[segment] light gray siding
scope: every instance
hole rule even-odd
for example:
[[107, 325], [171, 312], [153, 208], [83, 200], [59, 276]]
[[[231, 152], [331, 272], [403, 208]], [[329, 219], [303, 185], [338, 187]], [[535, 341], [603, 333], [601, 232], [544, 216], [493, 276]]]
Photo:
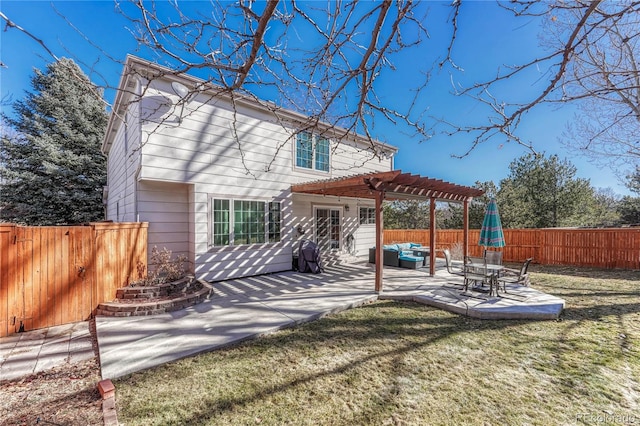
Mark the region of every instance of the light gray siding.
[[[363, 257], [368, 255], [368, 248], [375, 246], [375, 225], [359, 225], [359, 207], [375, 207], [374, 203], [369, 200], [327, 196], [323, 197], [308, 195], [295, 194], [293, 198], [293, 208], [290, 226], [292, 233], [291, 246], [294, 253], [301, 239], [315, 240], [315, 230], [314, 209], [318, 207], [323, 208], [338, 209], [340, 213], [342, 232], [341, 251], [354, 256]], [[347, 240], [348, 235], [352, 235], [353, 239], [351, 245]], [[304, 233], [298, 231], [299, 226]]]
[[[295, 135], [299, 129], [292, 119], [283, 120], [274, 113], [245, 103], [238, 103], [235, 109], [226, 101], [203, 94], [186, 104], [183, 111], [176, 107], [179, 98], [173, 94], [169, 81], [159, 80], [139, 89], [145, 93], [142, 102], [129, 105], [130, 126], [120, 126], [109, 152], [109, 185], [108, 218], [119, 221], [136, 220], [149, 222], [149, 251], [154, 245], [187, 255], [197, 277], [212, 281], [276, 272], [291, 269], [292, 254], [302, 238], [314, 239], [314, 207], [322, 206], [340, 209], [342, 225], [341, 251], [349, 250], [350, 255], [365, 256], [369, 247], [374, 244], [375, 230], [371, 225], [359, 226], [359, 205], [372, 205], [370, 200], [290, 194], [291, 184], [392, 169], [392, 158], [378, 159], [369, 144], [356, 140], [331, 141], [330, 172], [324, 172], [295, 167]], [[217, 247], [212, 244], [210, 203], [213, 198], [240, 200], [280, 201], [282, 212], [281, 242]], [[347, 235], [353, 235], [352, 245], [347, 244]], [[306, 230], [304, 234], [298, 233], [298, 228]]]
[[134, 222], [138, 220], [136, 206], [136, 173], [139, 167], [140, 155], [139, 147], [140, 143], [140, 128], [137, 116], [138, 104], [133, 104], [127, 112], [124, 121], [119, 127], [110, 150], [107, 161], [107, 178], [108, 193], [106, 209], [106, 219], [118, 222]]
[[[346, 141], [340, 143], [332, 142], [331, 169], [328, 173], [294, 167], [295, 133], [298, 129], [278, 123], [274, 116], [246, 107], [239, 107], [235, 114], [229, 106], [220, 101], [215, 104], [202, 104], [198, 98], [185, 107], [182, 121], [178, 123], [171, 108], [163, 116], [143, 123], [143, 153], [141, 178], [178, 182], [208, 184], [215, 181], [233, 191], [242, 191], [249, 187], [258, 190], [282, 190], [294, 183], [390, 169], [392, 161], [375, 158], [367, 145]], [[163, 92], [168, 100], [173, 97], [167, 93]], [[155, 92], [150, 90], [150, 96], [156, 97]], [[158, 88], [168, 90], [165, 86]]]
[[189, 186], [185, 184], [180, 184], [149, 181], [139, 181], [138, 186], [138, 214], [141, 222], [149, 222], [148, 234], [149, 254], [154, 246], [161, 250], [165, 248], [172, 251], [174, 256], [183, 255], [189, 257], [190, 252], [189, 245], [189, 224], [190, 220], [189, 213]]

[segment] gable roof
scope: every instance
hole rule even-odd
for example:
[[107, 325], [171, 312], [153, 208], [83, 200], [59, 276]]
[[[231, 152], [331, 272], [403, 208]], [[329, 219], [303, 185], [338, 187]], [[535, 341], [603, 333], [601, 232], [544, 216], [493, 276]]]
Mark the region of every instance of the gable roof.
[[[130, 103], [138, 101], [140, 96], [134, 92], [139, 78], [150, 80], [162, 78], [174, 82], [178, 82], [193, 88], [199, 93], [208, 93], [217, 99], [230, 100], [231, 98], [227, 90], [197, 77], [182, 73], [135, 56], [127, 55], [124, 67], [120, 79], [105, 135], [103, 139], [102, 148], [103, 153], [108, 154], [111, 145]], [[271, 102], [236, 93], [232, 101], [237, 105], [255, 109], [272, 114], [278, 121], [291, 123], [292, 127], [296, 127], [296, 123], [301, 124], [303, 128], [316, 129], [326, 133], [328, 137], [347, 138], [357, 143], [361, 143], [373, 148], [382, 156], [394, 155], [399, 149], [395, 146], [376, 140], [371, 140], [361, 135], [355, 134], [343, 128], [328, 123], [312, 121], [306, 115], [278, 106]]]
[[445, 200], [462, 202], [485, 193], [481, 189], [451, 183], [445, 181], [402, 172], [400, 169], [386, 172], [378, 172], [291, 185], [291, 192], [300, 193], [374, 199], [376, 192], [383, 192], [386, 199], [394, 200], [407, 199], [424, 199], [435, 198], [441, 200]]

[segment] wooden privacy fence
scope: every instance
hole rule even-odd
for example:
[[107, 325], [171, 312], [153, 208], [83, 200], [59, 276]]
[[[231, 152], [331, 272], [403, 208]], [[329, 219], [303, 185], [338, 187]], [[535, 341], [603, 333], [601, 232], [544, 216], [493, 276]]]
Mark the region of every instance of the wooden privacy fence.
[[0, 337], [24, 331], [89, 319], [99, 303], [114, 299], [116, 290], [137, 277], [137, 264], [147, 265], [147, 223], [93, 223], [83, 226], [26, 227], [0, 223]]
[[[640, 228], [582, 229], [565, 229], [550, 228], [546, 229], [504, 229], [506, 246], [500, 249], [503, 253], [503, 259], [508, 262], [519, 262], [532, 256], [536, 263], [548, 265], [564, 265], [628, 269], [640, 269]], [[430, 230], [384, 230], [384, 244], [396, 242], [414, 242], [429, 245]], [[436, 230], [436, 248], [442, 249], [451, 248], [454, 244], [463, 242], [463, 230]], [[478, 245], [480, 230], [469, 230], [469, 256], [481, 256], [484, 248]]]

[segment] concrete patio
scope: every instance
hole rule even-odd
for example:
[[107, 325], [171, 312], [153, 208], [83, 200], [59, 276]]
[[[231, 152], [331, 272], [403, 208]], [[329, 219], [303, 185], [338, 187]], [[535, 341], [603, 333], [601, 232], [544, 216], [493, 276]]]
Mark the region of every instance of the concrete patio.
[[443, 261], [438, 258], [435, 276], [430, 276], [427, 268], [415, 270], [409, 270], [397, 268], [388, 268], [384, 270], [385, 285], [383, 291], [379, 296], [379, 300], [410, 300], [456, 313], [479, 319], [520, 319], [543, 320], [557, 319], [564, 307], [564, 300], [554, 296], [535, 290], [535, 282], [532, 286], [506, 285], [507, 292], [500, 291], [498, 296], [491, 296], [485, 291], [470, 290], [464, 293], [462, 276], [448, 274]]
[[491, 297], [483, 292], [463, 292], [461, 277], [448, 274], [439, 259], [435, 276], [431, 277], [427, 268], [414, 270], [385, 267], [384, 272], [384, 287], [381, 295], [374, 292], [374, 266], [367, 263], [333, 265], [320, 275], [298, 273], [293, 271], [214, 283], [214, 295], [211, 299], [193, 307], [165, 314], [143, 317], [114, 318], [100, 316], [95, 319], [102, 374], [102, 378], [115, 378], [199, 353], [213, 350], [316, 319], [326, 315], [378, 300], [410, 300], [472, 317], [486, 319], [529, 319], [536, 320], [557, 319], [564, 306], [564, 300], [540, 292], [531, 287], [507, 286], [507, 293]]

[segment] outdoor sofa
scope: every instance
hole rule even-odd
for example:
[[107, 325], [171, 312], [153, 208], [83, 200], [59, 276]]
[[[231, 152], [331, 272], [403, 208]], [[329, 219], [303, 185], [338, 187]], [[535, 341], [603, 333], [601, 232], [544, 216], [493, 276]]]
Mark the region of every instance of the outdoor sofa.
[[[424, 266], [425, 258], [422, 256], [417, 255], [414, 249], [428, 249], [417, 243], [399, 243], [397, 244], [388, 244], [383, 246], [383, 265], [386, 266], [400, 267], [414, 269]], [[374, 247], [369, 249], [369, 263], [375, 263], [376, 252], [376, 248]]]

